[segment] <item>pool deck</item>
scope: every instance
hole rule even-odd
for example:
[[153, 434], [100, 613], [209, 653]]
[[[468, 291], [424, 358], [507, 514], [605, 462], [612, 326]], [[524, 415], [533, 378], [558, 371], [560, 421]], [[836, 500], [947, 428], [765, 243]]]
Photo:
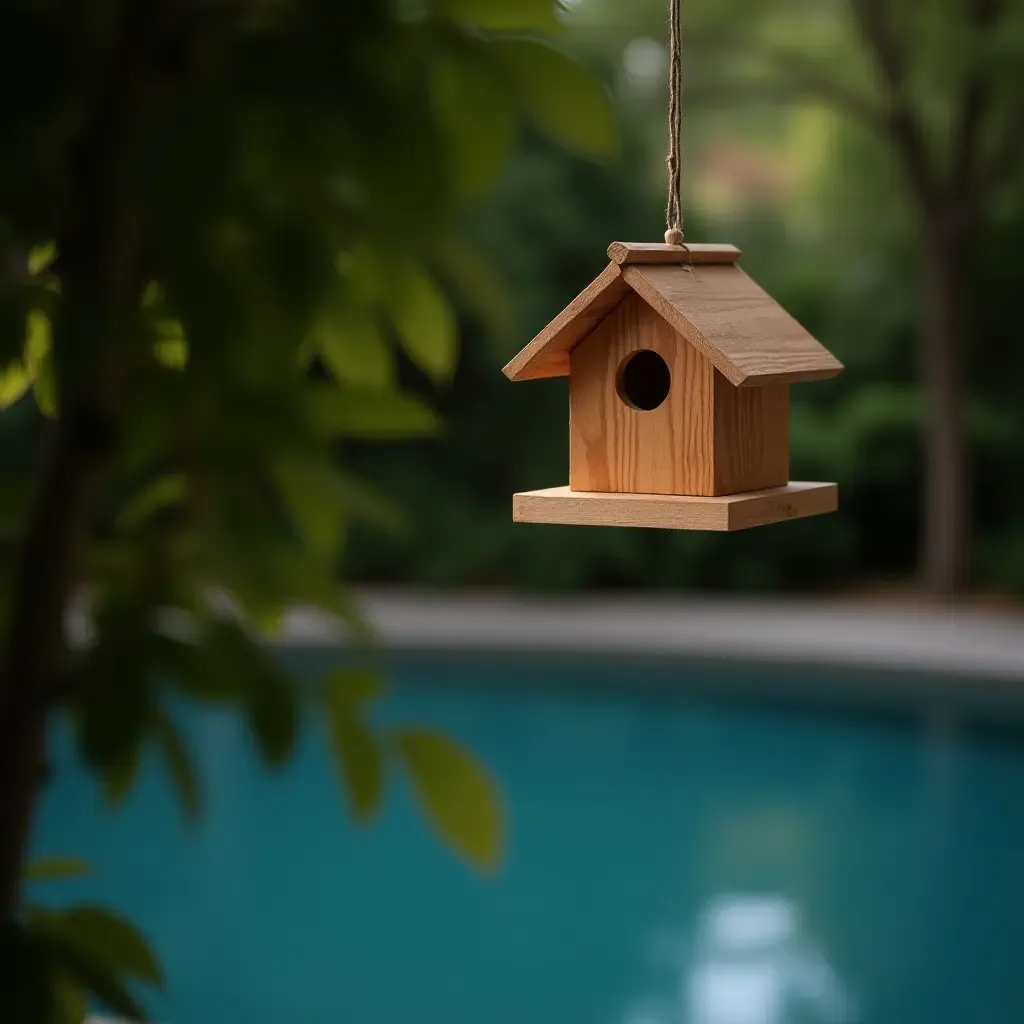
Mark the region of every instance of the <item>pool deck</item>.
[[[354, 593], [368, 623], [387, 647], [401, 651], [460, 651], [704, 659], [881, 670], [1024, 684], [1024, 612], [779, 598], [756, 600], [709, 598], [592, 597], [550, 600], [486, 593], [441, 593], [364, 589]], [[286, 646], [345, 644], [347, 635], [330, 620], [314, 612], [297, 611], [288, 616], [279, 641]]]

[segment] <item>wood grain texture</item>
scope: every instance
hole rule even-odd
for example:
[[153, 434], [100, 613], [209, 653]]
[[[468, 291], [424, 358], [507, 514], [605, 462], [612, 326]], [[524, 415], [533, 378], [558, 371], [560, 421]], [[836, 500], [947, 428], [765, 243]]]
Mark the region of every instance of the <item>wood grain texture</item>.
[[[588, 491], [710, 495], [714, 493], [714, 370], [711, 364], [636, 295], [630, 295], [572, 352], [570, 380], [570, 483], [574, 490]], [[670, 396], [656, 409], [645, 411], [633, 409], [619, 397], [616, 386], [618, 370], [627, 356], [644, 349], [658, 353], [668, 365], [671, 376]]]
[[680, 266], [632, 265], [623, 268], [623, 280], [699, 350], [734, 385], [739, 387], [830, 378], [842, 371], [842, 364], [750, 279], [738, 266], [704, 266], [691, 270]]
[[725, 244], [692, 243], [685, 247], [670, 245], [663, 243], [644, 243], [612, 242], [607, 251], [609, 258], [618, 265], [643, 264], [707, 265], [736, 263], [742, 256], [742, 251], [733, 245]]
[[716, 370], [714, 376], [714, 493], [720, 495], [782, 486], [788, 482], [790, 463], [789, 440], [789, 384], [774, 384], [756, 388], [736, 388]]
[[705, 497], [638, 494], [587, 493], [560, 487], [515, 494], [513, 498], [513, 518], [515, 522], [576, 525], [634, 527], [731, 532], [772, 523], [833, 512], [838, 506], [838, 489], [834, 483], [792, 482], [783, 487], [734, 495]]
[[510, 380], [539, 379], [567, 375], [569, 371], [569, 352], [601, 322], [631, 291], [623, 280], [619, 266], [612, 263], [524, 348], [502, 370]]

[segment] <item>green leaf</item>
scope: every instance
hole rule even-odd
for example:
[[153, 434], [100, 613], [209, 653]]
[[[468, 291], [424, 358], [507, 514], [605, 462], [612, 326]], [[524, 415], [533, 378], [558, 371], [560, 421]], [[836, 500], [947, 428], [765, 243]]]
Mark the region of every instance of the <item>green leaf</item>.
[[202, 797], [199, 779], [185, 741], [178, 728], [164, 710], [160, 709], [154, 717], [154, 736], [158, 747], [162, 754], [171, 780], [183, 810], [187, 816], [194, 819], [199, 816], [202, 806]]
[[128, 532], [136, 530], [157, 512], [181, 503], [187, 494], [188, 486], [187, 478], [181, 474], [166, 474], [156, 478], [145, 485], [128, 501], [116, 518], [115, 525], [118, 530]]
[[96, 640], [82, 655], [75, 673], [72, 706], [83, 753], [91, 766], [112, 772], [115, 793], [122, 792], [116, 783], [122, 771], [130, 783], [139, 746], [150, 721], [152, 702], [151, 674], [154, 638], [145, 613], [136, 602], [127, 601], [100, 605], [95, 612]]
[[29, 312], [26, 323], [26, 332], [24, 348], [25, 354], [25, 362], [30, 372], [34, 373], [38, 367], [39, 363], [50, 353], [52, 346], [52, 327], [48, 317], [42, 310], [34, 309]]
[[265, 763], [275, 767], [281, 766], [288, 760], [294, 748], [297, 731], [297, 711], [295, 699], [289, 681], [276, 672], [268, 671], [254, 676], [248, 680], [249, 691], [248, 710], [250, 723], [257, 741], [258, 748]]
[[91, 868], [86, 862], [78, 858], [57, 856], [36, 858], [27, 865], [23, 872], [23, 879], [30, 882], [41, 882], [82, 877], [90, 874]]
[[208, 638], [207, 651], [212, 655], [210, 668], [225, 677], [222, 682], [228, 693], [234, 686], [244, 702], [259, 752], [265, 763], [278, 767], [287, 760], [293, 750], [297, 729], [297, 708], [292, 685], [271, 653], [256, 642], [237, 624], [222, 620], [215, 625]]
[[538, 125], [560, 142], [589, 156], [607, 158], [617, 156], [619, 149], [618, 137], [607, 94], [597, 79], [587, 70], [561, 53], [543, 44], [526, 40], [496, 40], [489, 47], [517, 84], [524, 105]]
[[437, 0], [438, 12], [456, 21], [470, 23], [490, 31], [522, 31], [537, 30], [547, 32], [558, 32], [562, 26], [556, 15], [557, 5], [550, 0]]
[[394, 293], [390, 297], [390, 313], [403, 348], [413, 361], [436, 381], [446, 381], [453, 375], [457, 356], [457, 335], [455, 318], [444, 296], [431, 279], [419, 269], [411, 268], [404, 274], [398, 276]]
[[69, 981], [103, 1003], [107, 1008], [132, 1020], [141, 1021], [146, 1017], [145, 1010], [130, 992], [122, 980], [117, 970], [98, 954], [61, 934], [44, 933], [39, 936], [45, 954], [57, 967], [61, 975], [67, 977]]
[[104, 908], [91, 906], [78, 906], [66, 911], [53, 913], [53, 926], [57, 933], [65, 935], [84, 949], [88, 949], [121, 971], [155, 986], [163, 984], [162, 971], [147, 941], [132, 924]]
[[338, 556], [344, 524], [340, 480], [329, 457], [303, 452], [291, 452], [275, 459], [272, 469], [282, 499], [306, 549], [318, 558], [332, 561]]
[[504, 841], [505, 817], [500, 794], [486, 771], [474, 757], [444, 735], [421, 729], [403, 729], [394, 734], [395, 746], [423, 810], [442, 838], [480, 870], [495, 869], [500, 861]]
[[335, 669], [328, 673], [323, 680], [323, 688], [333, 692], [332, 700], [336, 698], [353, 704], [357, 704], [379, 698], [384, 693], [384, 686], [379, 674], [373, 671], [364, 669]]
[[324, 692], [326, 717], [331, 747], [344, 783], [352, 815], [358, 821], [368, 821], [379, 806], [383, 787], [383, 758], [377, 739], [364, 723], [358, 706], [337, 687], [328, 687]]
[[57, 407], [56, 388], [53, 367], [53, 359], [52, 354], [48, 352], [36, 365], [33, 383], [33, 393], [40, 411], [48, 418], [52, 418], [56, 415]]
[[384, 389], [393, 383], [395, 371], [394, 356], [372, 311], [350, 302], [343, 306], [335, 305], [323, 314], [313, 332], [313, 343], [327, 367], [338, 381], [355, 386]]
[[99, 769], [102, 792], [105, 800], [112, 806], [120, 806], [129, 795], [136, 781], [141, 764], [142, 744], [140, 735], [131, 745], [118, 755], [117, 759], [105, 764]]
[[56, 243], [52, 241], [36, 244], [30, 249], [27, 262], [27, 267], [31, 275], [36, 276], [52, 264], [57, 255]]
[[[195, 668], [197, 647], [194, 632], [187, 638], [179, 637], [154, 629], [149, 636], [149, 658], [152, 671], [162, 677], [167, 676], [173, 681], [194, 672]], [[176, 600], [176, 606], [173, 610], [190, 616], [196, 612], [201, 598], [192, 592], [187, 582], [178, 593]]]
[[287, 594], [289, 589], [284, 583], [290, 575], [289, 568], [282, 571], [279, 567], [284, 559], [273, 557], [279, 553], [264, 552], [260, 558], [267, 563], [263, 568], [271, 570], [266, 574], [260, 570], [247, 574], [244, 568], [237, 565], [222, 571], [224, 582], [232, 599], [236, 601], [246, 617], [261, 632], [269, 636], [276, 634], [281, 627], [289, 602]]
[[244, 671], [247, 655], [237, 653], [236, 645], [251, 642], [243, 635], [243, 640], [239, 641], [236, 635], [241, 629], [237, 624], [221, 619], [217, 619], [207, 624], [195, 648], [191, 671], [175, 675], [174, 680], [180, 690], [190, 698], [219, 704], [242, 700], [244, 692]]
[[306, 404], [308, 414], [318, 429], [335, 436], [366, 439], [397, 439], [436, 434], [441, 426], [437, 415], [424, 401], [410, 394], [392, 391], [315, 386], [310, 388]]
[[116, 674], [113, 669], [107, 670], [105, 678], [92, 680], [82, 688], [76, 702], [80, 741], [84, 755], [89, 764], [102, 774], [105, 796], [115, 804], [129, 792], [138, 766], [138, 747], [147, 724], [150, 711], [151, 696], [146, 680], [136, 675], [135, 652], [127, 652], [124, 675]]
[[188, 344], [182, 323], [169, 314], [165, 290], [159, 281], [150, 281], [145, 288], [140, 299], [140, 309], [152, 316], [153, 347], [154, 356], [159, 363], [168, 369], [183, 370], [188, 363]]
[[435, 111], [454, 163], [455, 178], [460, 193], [471, 200], [484, 196], [498, 177], [508, 158], [515, 137], [515, 120], [507, 92], [495, 77], [491, 67], [469, 54], [443, 51], [435, 60], [432, 75], [432, 94]]
[[448, 236], [439, 243], [435, 257], [459, 299], [488, 330], [500, 340], [512, 338], [516, 335], [515, 316], [510, 289], [493, 263], [481, 249], [460, 235], [454, 234]]
[[17, 361], [9, 364], [4, 370], [0, 371], [0, 409], [5, 409], [17, 402], [29, 389], [32, 384], [32, 376], [21, 361]]
[[351, 641], [365, 649], [371, 649], [378, 646], [379, 642], [371, 627], [365, 620], [358, 604], [352, 596], [338, 585], [332, 573], [323, 592], [318, 592], [315, 587], [310, 587], [306, 594], [307, 599], [335, 616], [346, 628]]
[[113, 1011], [135, 1020], [146, 1020], [145, 1011], [127, 988], [123, 976], [127, 975], [156, 986], [162, 985], [162, 972], [147, 942], [130, 923], [102, 908], [81, 905], [64, 912], [29, 906], [27, 913], [28, 926], [33, 938], [41, 944], [57, 975], [98, 999]]
[[166, 368], [177, 370], [185, 370], [188, 360], [188, 346], [183, 326], [179, 321], [171, 318], [161, 318], [154, 323], [153, 327], [156, 336], [154, 342], [154, 355], [157, 361]]
[[162, 306], [166, 300], [165, 292], [161, 284], [154, 280], [149, 282], [145, 287], [140, 298], [140, 308], [145, 309], [154, 309]]
[[339, 253], [335, 260], [335, 268], [339, 276], [345, 281], [356, 297], [365, 307], [376, 306], [386, 301], [391, 289], [392, 267], [388, 252], [363, 240], [348, 250]]
[[[186, 368], [188, 360], [188, 345], [184, 335], [180, 337], [168, 337], [158, 338], [154, 343], [154, 356], [159, 363], [166, 368], [180, 371]], [[164, 323], [173, 323], [169, 321]]]
[[84, 991], [68, 977], [58, 974], [54, 979], [54, 989], [56, 1000], [56, 1024], [81, 1024], [85, 1021], [88, 1010], [87, 1000]]
[[[0, 410], [9, 407], [21, 398], [31, 387], [35, 387], [36, 396], [42, 410], [48, 415], [52, 415], [54, 404], [52, 366], [50, 358], [51, 338], [51, 325], [48, 317], [40, 309], [29, 310], [25, 323], [24, 360], [10, 362], [0, 373]], [[40, 376], [45, 378], [41, 383]]]
[[26, 324], [25, 355], [25, 367], [31, 382], [38, 407], [43, 414], [52, 418], [56, 412], [56, 396], [52, 352], [52, 328], [48, 316], [40, 310], [34, 309], [28, 313]]
[[183, 687], [210, 700], [238, 700], [244, 705], [259, 753], [266, 764], [278, 766], [285, 762], [293, 751], [297, 728], [296, 696], [292, 685], [271, 651], [258, 643], [239, 624], [219, 618], [210, 624], [202, 641], [198, 670]]

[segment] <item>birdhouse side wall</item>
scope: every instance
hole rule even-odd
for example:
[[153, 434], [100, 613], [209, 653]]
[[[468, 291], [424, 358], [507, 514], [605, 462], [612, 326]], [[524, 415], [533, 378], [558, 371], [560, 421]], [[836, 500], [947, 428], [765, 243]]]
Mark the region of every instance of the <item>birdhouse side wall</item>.
[[[634, 293], [629, 295], [572, 351], [570, 359], [570, 488], [581, 491], [663, 494], [713, 495], [716, 491], [715, 466], [715, 370], [712, 364]], [[617, 389], [619, 371], [630, 355], [642, 350], [653, 350], [665, 360], [672, 379], [667, 399], [653, 410], [634, 409], [621, 398]]]
[[789, 384], [779, 384], [740, 388], [734, 387], [721, 373], [714, 371], [714, 494], [722, 495], [786, 485], [789, 481], [790, 463], [789, 424]]

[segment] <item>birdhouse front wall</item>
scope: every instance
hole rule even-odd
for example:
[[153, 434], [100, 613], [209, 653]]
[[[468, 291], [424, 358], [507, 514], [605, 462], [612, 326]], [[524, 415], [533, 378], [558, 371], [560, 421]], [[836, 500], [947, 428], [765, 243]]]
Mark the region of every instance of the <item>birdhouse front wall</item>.
[[[631, 293], [572, 351], [570, 361], [570, 486], [573, 490], [673, 494], [713, 494], [714, 485], [714, 369], [709, 360], [681, 340], [678, 334], [638, 296]], [[618, 375], [624, 361], [633, 353], [652, 350], [666, 362], [672, 383], [667, 399], [654, 410], [632, 409], [618, 393]]]
[[[771, 487], [789, 483], [788, 385], [737, 388], [638, 295], [631, 293], [572, 351], [570, 359], [570, 488], [581, 491], [712, 496]], [[662, 402], [650, 407], [657, 400], [667, 386]]]

